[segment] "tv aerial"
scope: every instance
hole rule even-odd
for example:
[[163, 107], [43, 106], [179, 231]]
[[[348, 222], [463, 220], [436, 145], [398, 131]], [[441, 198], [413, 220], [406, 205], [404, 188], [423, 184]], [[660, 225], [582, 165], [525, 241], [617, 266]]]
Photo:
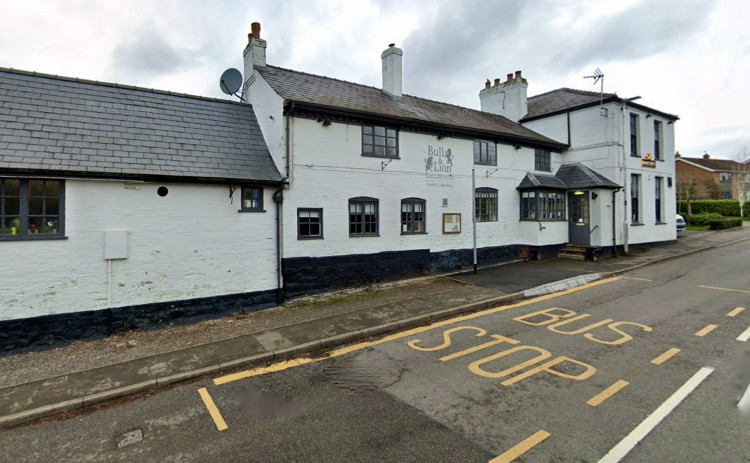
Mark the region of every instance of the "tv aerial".
[[593, 79], [593, 86], [598, 82], [600, 83], [600, 115], [605, 116], [603, 108], [603, 95], [604, 73], [598, 68], [596, 68], [592, 75], [582, 77], [588, 79]]
[[234, 68], [230, 68], [223, 72], [220, 78], [220, 88], [222, 92], [228, 95], [232, 95], [236, 96], [241, 99], [241, 96], [236, 93], [240, 88], [242, 84], [242, 75], [239, 70]]

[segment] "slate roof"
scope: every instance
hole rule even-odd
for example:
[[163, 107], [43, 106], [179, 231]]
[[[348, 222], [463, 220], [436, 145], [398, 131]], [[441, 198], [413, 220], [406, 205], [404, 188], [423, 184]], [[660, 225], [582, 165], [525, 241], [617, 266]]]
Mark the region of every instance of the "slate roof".
[[517, 188], [519, 190], [538, 189], [536, 188], [567, 190], [568, 186], [561, 180], [557, 177], [553, 175], [539, 174], [528, 172]]
[[225, 180], [279, 182], [281, 177], [270, 156], [251, 106], [233, 102], [111, 84], [72, 79], [0, 68], [0, 171], [35, 172], [55, 173], [60, 175], [105, 177], [112, 178], [174, 177], [211, 182]]
[[[561, 88], [549, 92], [533, 96], [527, 99], [528, 113], [520, 120], [523, 122], [550, 115], [567, 111], [574, 108], [597, 105], [602, 100], [602, 96], [599, 92], [586, 91], [568, 88]], [[669, 120], [679, 120], [678, 116], [653, 109], [631, 101], [628, 106], [658, 115]], [[616, 93], [603, 93], [603, 103], [614, 102], [623, 102], [622, 98], [618, 97]]]
[[546, 147], [556, 151], [563, 151], [567, 146], [524, 127], [504, 117], [476, 110], [416, 97], [404, 94], [401, 98], [390, 97], [378, 88], [272, 66], [257, 68], [258, 72], [281, 97], [288, 101], [309, 105], [322, 109], [342, 110], [368, 116], [375, 116], [405, 123], [415, 123], [429, 126], [436, 129], [449, 129], [474, 135], [483, 134], [512, 142], [516, 141]]
[[565, 183], [569, 189], [602, 188], [618, 189], [622, 187], [597, 172], [585, 165], [580, 163], [562, 164], [555, 175], [555, 176]]
[[718, 172], [730, 172], [738, 170], [742, 164], [732, 160], [720, 159], [711, 159], [684, 157], [678, 157], [676, 161], [686, 161], [704, 168]]

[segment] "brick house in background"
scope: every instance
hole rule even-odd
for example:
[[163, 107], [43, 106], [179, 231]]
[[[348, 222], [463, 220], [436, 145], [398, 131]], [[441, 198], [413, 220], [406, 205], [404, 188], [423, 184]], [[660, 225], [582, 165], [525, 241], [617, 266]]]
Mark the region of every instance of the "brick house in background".
[[699, 158], [684, 157], [676, 153], [676, 169], [678, 188], [678, 200], [688, 196], [692, 199], [741, 199], [746, 200], [750, 199], [750, 195], [747, 190], [747, 177], [750, 170], [750, 163], [724, 159], [712, 159], [708, 153]]

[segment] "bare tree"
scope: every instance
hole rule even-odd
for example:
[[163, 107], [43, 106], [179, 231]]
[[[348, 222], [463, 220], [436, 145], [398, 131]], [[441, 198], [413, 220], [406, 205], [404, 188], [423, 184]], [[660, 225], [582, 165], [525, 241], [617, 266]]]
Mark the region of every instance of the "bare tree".
[[735, 163], [735, 170], [734, 174], [736, 178], [740, 213], [740, 217], [744, 217], [744, 202], [750, 198], [750, 148], [747, 146], [743, 146], [733, 153], [731, 158]]
[[699, 178], [689, 175], [682, 174], [677, 176], [676, 189], [678, 200], [686, 201], [687, 209], [687, 214], [692, 216], [692, 211], [691, 200], [697, 196], [699, 187]]

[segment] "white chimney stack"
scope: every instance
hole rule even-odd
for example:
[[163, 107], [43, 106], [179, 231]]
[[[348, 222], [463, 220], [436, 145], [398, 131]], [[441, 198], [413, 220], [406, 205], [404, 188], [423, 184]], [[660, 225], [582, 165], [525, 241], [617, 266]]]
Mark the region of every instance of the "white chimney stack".
[[390, 44], [388, 48], [381, 54], [383, 83], [382, 86], [383, 91], [389, 95], [396, 97], [402, 97], [402, 59], [403, 51], [399, 48], [395, 47], [395, 44]]
[[260, 33], [261, 25], [257, 21], [251, 24], [251, 32], [248, 36], [248, 44], [243, 52], [244, 64], [244, 73], [245, 79], [249, 79], [252, 76], [254, 67], [266, 67], [266, 41], [260, 38]]
[[490, 85], [490, 81], [485, 82], [485, 88], [479, 92], [481, 110], [485, 112], [501, 115], [517, 123], [521, 119], [528, 113], [527, 96], [527, 92], [528, 84], [526, 79], [522, 77], [521, 71], [516, 71], [515, 74], [511, 73], [507, 75], [505, 82], [500, 82], [501, 79], [494, 79], [494, 85]]

